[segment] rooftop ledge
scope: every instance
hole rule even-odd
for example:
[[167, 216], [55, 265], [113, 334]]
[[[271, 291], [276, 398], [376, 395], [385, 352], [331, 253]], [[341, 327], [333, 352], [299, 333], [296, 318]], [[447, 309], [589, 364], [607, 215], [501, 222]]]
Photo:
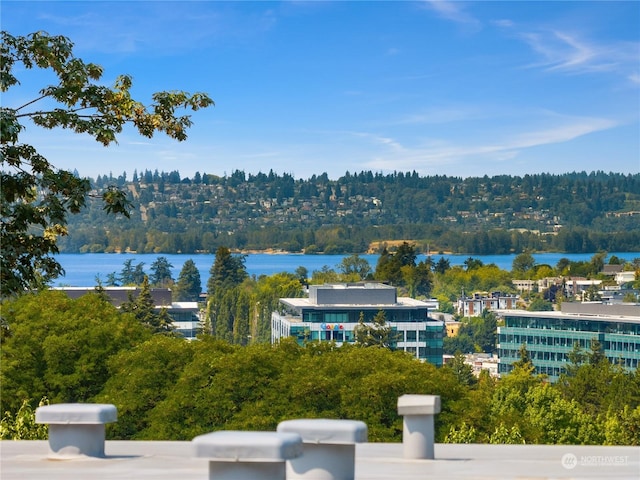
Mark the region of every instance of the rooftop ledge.
[[[435, 460], [421, 460], [403, 459], [403, 443], [362, 443], [356, 445], [355, 480], [391, 479], [398, 480], [422, 480], [426, 478], [445, 478], [449, 480], [486, 478], [499, 479], [531, 478], [542, 479], [637, 479], [640, 471], [640, 455], [638, 447], [549, 445], [435, 444]], [[49, 451], [48, 441], [0, 441], [0, 456], [3, 480], [66, 480], [72, 478], [88, 478], [95, 480], [119, 478], [201, 480], [208, 478], [208, 458], [195, 458], [192, 442], [158, 441], [105, 441], [105, 458], [88, 457], [72, 460], [52, 460], [47, 458]]]

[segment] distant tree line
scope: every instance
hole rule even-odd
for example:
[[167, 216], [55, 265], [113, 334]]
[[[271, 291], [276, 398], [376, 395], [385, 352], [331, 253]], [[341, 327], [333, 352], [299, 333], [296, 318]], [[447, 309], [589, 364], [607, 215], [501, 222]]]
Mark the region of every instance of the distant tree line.
[[127, 174], [99, 176], [92, 184], [97, 193], [111, 187], [128, 191], [128, 199], [134, 206], [130, 222], [105, 214], [99, 202], [90, 201], [88, 208], [70, 218], [69, 235], [59, 240], [61, 250], [68, 252], [91, 252], [136, 251], [142, 253], [176, 253], [215, 252], [221, 245], [235, 250], [270, 249], [312, 253], [365, 253], [373, 242], [410, 239], [423, 251], [447, 251], [480, 255], [518, 253], [529, 251], [559, 251], [569, 253], [588, 253], [596, 251], [640, 251], [640, 230], [636, 228], [640, 214], [640, 174], [621, 174], [604, 172], [463, 178], [443, 176], [421, 176], [414, 172], [385, 174], [372, 172], [348, 173], [334, 181], [325, 174], [297, 180], [288, 174], [247, 174], [238, 170], [222, 177], [205, 173], [196, 173], [193, 178], [182, 178], [178, 171], [162, 172], [145, 170], [128, 178]]

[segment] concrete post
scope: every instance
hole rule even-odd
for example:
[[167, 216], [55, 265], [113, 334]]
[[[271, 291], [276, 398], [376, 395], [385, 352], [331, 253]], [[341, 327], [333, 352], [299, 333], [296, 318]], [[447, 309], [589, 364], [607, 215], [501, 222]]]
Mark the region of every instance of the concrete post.
[[236, 431], [219, 431], [195, 437], [192, 441], [195, 448], [195, 456], [209, 458], [209, 480], [286, 480], [286, 460], [292, 459], [302, 455], [302, 440], [300, 435], [289, 433]]
[[403, 450], [404, 458], [411, 459], [434, 459], [434, 445], [435, 441], [434, 426], [434, 415], [440, 412], [440, 396], [432, 395], [402, 395], [398, 400], [398, 414], [403, 416]]
[[295, 419], [281, 422], [277, 428], [277, 432], [288, 432], [300, 434], [304, 444], [304, 454], [300, 457], [287, 462], [287, 480], [354, 480], [355, 474], [355, 443], [367, 442], [368, 430], [366, 425], [363, 421], [332, 419]]
[[36, 423], [49, 424], [49, 438], [50, 458], [71, 458], [79, 456], [104, 457], [105, 433], [105, 424], [117, 421], [117, 410], [115, 406], [110, 404], [55, 404], [40, 407], [36, 409]]

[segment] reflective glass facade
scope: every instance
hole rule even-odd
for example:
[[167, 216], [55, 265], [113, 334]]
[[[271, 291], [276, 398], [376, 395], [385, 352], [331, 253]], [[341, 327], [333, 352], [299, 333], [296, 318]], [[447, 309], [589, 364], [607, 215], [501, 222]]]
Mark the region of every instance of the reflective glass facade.
[[552, 381], [557, 380], [568, 360], [568, 355], [577, 343], [584, 351], [589, 349], [594, 338], [602, 345], [606, 357], [613, 363], [618, 363], [628, 369], [636, 369], [640, 360], [640, 318], [629, 317], [573, 315], [550, 311], [546, 316], [543, 312], [512, 312], [500, 313], [505, 325], [498, 328], [498, 336], [499, 374], [508, 373], [512, 368], [512, 364], [519, 359], [519, 349], [524, 343], [536, 368], [536, 373], [548, 375]]

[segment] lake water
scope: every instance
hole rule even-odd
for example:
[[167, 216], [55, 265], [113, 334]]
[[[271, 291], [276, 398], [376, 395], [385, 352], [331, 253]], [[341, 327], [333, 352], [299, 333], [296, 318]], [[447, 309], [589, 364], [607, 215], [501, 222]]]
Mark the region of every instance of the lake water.
[[[118, 275], [121, 271], [125, 261], [132, 260], [133, 267], [143, 261], [145, 273], [151, 274], [150, 266], [160, 256], [166, 257], [172, 266], [173, 277], [176, 281], [185, 262], [190, 259], [194, 262], [200, 273], [202, 285], [205, 290], [209, 275], [209, 271], [215, 260], [215, 254], [128, 254], [87, 253], [83, 254], [59, 254], [55, 256], [67, 273], [55, 281], [52, 286], [67, 286], [92, 287], [96, 285], [96, 278], [105, 283], [109, 274], [114, 272]], [[281, 272], [294, 272], [300, 266], [306, 267], [310, 276], [314, 270], [320, 270], [325, 266], [339, 271], [338, 266], [345, 255], [264, 254], [263, 254], [247, 254], [245, 265], [250, 276], [270, 275]], [[470, 255], [431, 255], [436, 262], [442, 257], [447, 258], [452, 266], [461, 265], [471, 256], [480, 260], [485, 264], [495, 264], [501, 269], [510, 271], [515, 255]], [[537, 264], [547, 264], [554, 267], [562, 257], [573, 261], [588, 261], [593, 257], [594, 253], [584, 254], [542, 253], [544, 254], [533, 254]], [[630, 261], [640, 256], [640, 252], [613, 252], [607, 257], [614, 255], [623, 260]], [[360, 255], [368, 261], [373, 271], [376, 265], [379, 255]], [[423, 260], [426, 255], [418, 255], [418, 261]]]

